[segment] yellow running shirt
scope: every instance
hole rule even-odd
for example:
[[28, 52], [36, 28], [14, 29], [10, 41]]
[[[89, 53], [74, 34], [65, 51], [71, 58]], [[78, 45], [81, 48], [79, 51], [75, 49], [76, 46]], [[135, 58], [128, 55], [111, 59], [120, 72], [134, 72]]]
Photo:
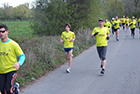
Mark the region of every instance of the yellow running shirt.
[[136, 27], [136, 21], [135, 20], [131, 22], [130, 23], [131, 30], [132, 29]]
[[23, 52], [20, 47], [16, 42], [11, 39], [10, 39], [6, 42], [2, 42], [0, 39], [0, 73], [2, 74], [7, 73], [13, 71], [15, 71], [18, 70], [14, 68], [14, 64], [17, 63], [17, 57], [15, 56], [19, 56], [23, 54]]
[[115, 21], [112, 20], [111, 22], [111, 26], [114, 27], [113, 25], [115, 24]]
[[116, 21], [116, 19], [114, 23], [115, 23], [114, 29], [116, 29], [120, 28], [120, 25], [118, 25], [122, 22], [119, 20]]
[[64, 48], [70, 48], [75, 47], [73, 45], [73, 41], [69, 41], [74, 38], [75, 38], [75, 33], [71, 31], [69, 32], [64, 31], [64, 33], [63, 31], [61, 37], [64, 41]]
[[123, 23], [125, 23], [126, 19], [127, 18], [122, 18], [121, 21]]
[[138, 20], [139, 26], [140, 28], [140, 19]]
[[126, 19], [126, 24], [130, 25], [129, 24], [130, 19]]
[[96, 46], [98, 47], [107, 46], [107, 34], [109, 34], [109, 31], [107, 27], [99, 28], [101, 27], [95, 27], [92, 33], [92, 35], [93, 35], [98, 32], [100, 32], [95, 36], [96, 38]]
[[104, 23], [104, 27], [110, 28], [111, 24], [108, 20], [107, 22]]

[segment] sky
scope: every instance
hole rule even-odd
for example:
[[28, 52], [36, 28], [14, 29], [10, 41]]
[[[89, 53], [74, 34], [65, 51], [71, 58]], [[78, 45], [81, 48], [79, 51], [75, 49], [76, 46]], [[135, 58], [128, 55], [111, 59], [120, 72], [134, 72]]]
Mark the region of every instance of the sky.
[[37, 1], [35, 0], [0, 0], [0, 7], [2, 7], [4, 3], [8, 3], [10, 7], [11, 6], [15, 7], [21, 4], [29, 3], [30, 5], [29, 7], [31, 7], [31, 4], [33, 1]]

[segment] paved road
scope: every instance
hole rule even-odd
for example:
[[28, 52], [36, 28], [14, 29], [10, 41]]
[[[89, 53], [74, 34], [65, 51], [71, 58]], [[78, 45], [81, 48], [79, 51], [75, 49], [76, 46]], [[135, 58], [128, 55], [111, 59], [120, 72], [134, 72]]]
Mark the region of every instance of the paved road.
[[112, 36], [108, 43], [107, 62], [105, 74], [103, 75], [100, 74], [100, 63], [99, 59], [97, 55], [96, 48], [97, 47], [93, 46], [88, 50], [85, 51], [81, 54], [73, 59], [71, 73], [67, 74], [65, 71], [67, 67], [67, 63], [54, 71], [50, 73], [45, 77], [42, 78], [38, 81], [32, 85], [28, 86], [28, 87], [21, 91], [21, 94], [140, 94], [140, 41], [139, 37], [138, 30], [136, 30], [136, 37], [135, 39], [131, 38], [130, 33], [131, 32], [126, 32], [121, 29], [120, 34], [120, 41], [117, 42], [115, 39], [115, 35], [114, 37]]

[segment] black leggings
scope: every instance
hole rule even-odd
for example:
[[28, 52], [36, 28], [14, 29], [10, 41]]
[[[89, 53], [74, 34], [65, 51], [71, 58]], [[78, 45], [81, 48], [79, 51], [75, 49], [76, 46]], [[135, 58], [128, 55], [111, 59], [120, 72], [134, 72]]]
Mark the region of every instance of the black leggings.
[[[0, 74], [0, 90], [2, 94], [8, 94], [12, 94], [12, 88], [14, 84], [14, 82], [17, 76], [17, 71], [13, 71], [8, 73], [2, 74]], [[7, 92], [8, 93], [6, 93], [6, 92]]]
[[135, 33], [135, 28], [131, 29], [131, 33], [134, 37]]

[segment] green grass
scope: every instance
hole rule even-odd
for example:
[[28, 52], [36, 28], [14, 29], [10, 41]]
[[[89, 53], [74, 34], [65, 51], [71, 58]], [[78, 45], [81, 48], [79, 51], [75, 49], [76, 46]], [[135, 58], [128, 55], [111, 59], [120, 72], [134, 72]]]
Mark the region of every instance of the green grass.
[[9, 29], [9, 37], [17, 36], [21, 36], [22, 34], [22, 36], [27, 35], [32, 35], [33, 31], [30, 26], [30, 25], [29, 21], [0, 21], [0, 23], [7, 25]]

